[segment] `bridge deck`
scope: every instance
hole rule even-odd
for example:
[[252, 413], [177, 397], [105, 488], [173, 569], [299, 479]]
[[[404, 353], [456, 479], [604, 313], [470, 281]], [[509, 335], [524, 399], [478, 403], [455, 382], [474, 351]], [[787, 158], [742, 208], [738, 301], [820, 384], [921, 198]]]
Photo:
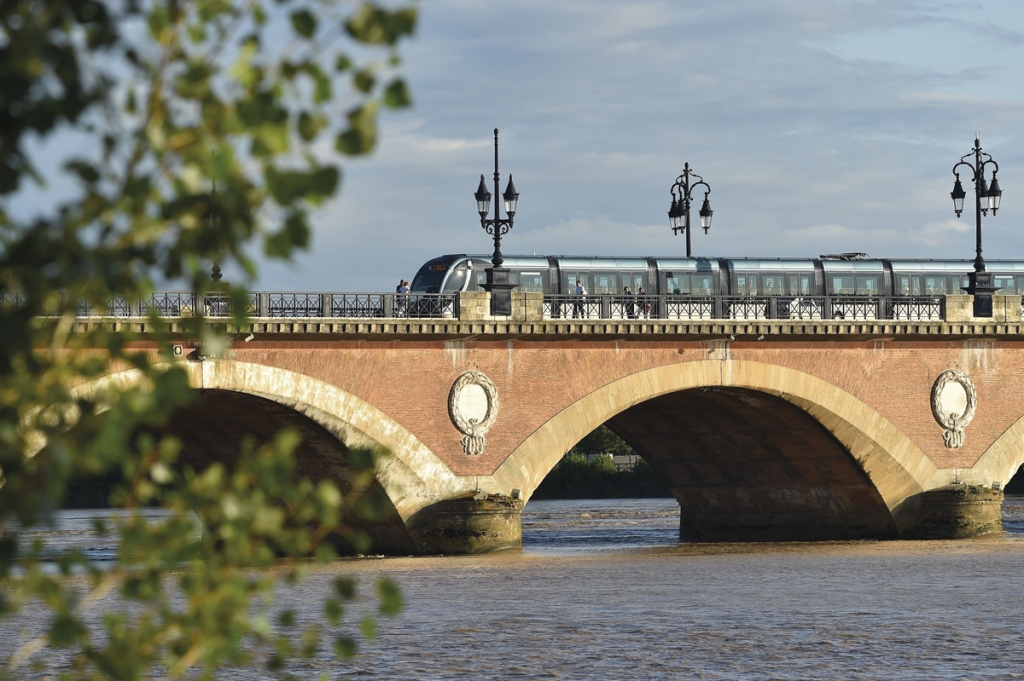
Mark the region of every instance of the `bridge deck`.
[[[890, 337], [997, 338], [1015, 338], [1024, 336], [1024, 322], [870, 322], [836, 321], [797, 322], [763, 320], [756, 322], [723, 320], [695, 322], [676, 322], [661, 320], [640, 320], [636, 321], [602, 320], [550, 321], [541, 322], [380, 319], [371, 320], [279, 319], [257, 319], [242, 325], [224, 323], [228, 333], [279, 336], [395, 337], [426, 336], [437, 338], [462, 338], [476, 336], [501, 337], [643, 337], [683, 336], [692, 339], [732, 340], [728, 336], [747, 339], [790, 337], [796, 336], [829, 339], [837, 337], [885, 338]], [[139, 334], [156, 333], [181, 334], [190, 332], [181, 319], [165, 319], [154, 322], [148, 318], [97, 317], [78, 319], [74, 325], [75, 330], [83, 331], [102, 327], [112, 330], [129, 330]]]

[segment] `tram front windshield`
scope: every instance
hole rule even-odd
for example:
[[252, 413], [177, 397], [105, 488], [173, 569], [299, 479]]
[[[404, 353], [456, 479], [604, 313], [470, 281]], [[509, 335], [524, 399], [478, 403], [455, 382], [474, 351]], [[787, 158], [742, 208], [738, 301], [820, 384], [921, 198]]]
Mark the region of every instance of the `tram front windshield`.
[[422, 268], [415, 276], [411, 285], [411, 291], [421, 293], [436, 293], [440, 292], [440, 288], [448, 269], [445, 265], [436, 265], [435, 266]]

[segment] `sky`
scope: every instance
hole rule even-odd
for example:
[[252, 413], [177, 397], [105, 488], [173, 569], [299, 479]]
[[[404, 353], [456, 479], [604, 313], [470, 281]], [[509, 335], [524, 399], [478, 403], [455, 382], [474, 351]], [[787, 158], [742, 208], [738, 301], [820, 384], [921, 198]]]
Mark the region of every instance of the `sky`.
[[473, 195], [482, 172], [492, 186], [494, 127], [500, 128], [501, 188], [511, 172], [521, 195], [513, 229], [502, 241], [503, 254], [682, 256], [686, 243], [669, 228], [670, 188], [686, 162], [710, 184], [714, 218], [710, 234], [692, 234], [694, 255], [812, 257], [825, 253], [860, 251], [875, 257], [974, 258], [974, 208], [956, 219], [950, 198], [953, 165], [973, 147], [975, 133], [999, 165], [1004, 198], [999, 214], [983, 220], [984, 254], [989, 258], [1024, 258], [1024, 4], [1017, 0], [726, 0], [702, 3], [593, 0], [479, 2], [472, 0], [423, 1], [418, 33], [402, 52], [415, 103], [408, 111], [383, 113], [380, 146], [370, 158], [346, 162], [340, 198], [316, 211], [313, 248], [291, 265], [263, 265], [258, 289], [390, 291], [429, 258], [448, 253], [491, 253], [492, 241], [480, 226]]
[[972, 149], [975, 133], [998, 163], [1004, 202], [998, 214], [984, 219], [984, 256], [1024, 259], [1024, 3], [1016, 0], [723, 0], [712, 2], [613, 0], [424, 0], [416, 36], [400, 49], [415, 104], [407, 110], [382, 112], [379, 148], [365, 159], [344, 159], [340, 197], [314, 210], [312, 247], [290, 264], [262, 262], [255, 290], [316, 291], [389, 291], [427, 260], [446, 253], [492, 253], [492, 239], [481, 229], [473, 195], [482, 173], [492, 186], [494, 128], [500, 128], [501, 188], [511, 172], [520, 195], [514, 228], [501, 242], [504, 254], [677, 256], [685, 253], [684, 237], [672, 235], [667, 216], [671, 186], [686, 162], [710, 184], [714, 219], [709, 235], [694, 230], [693, 255], [811, 257], [824, 253], [859, 251], [874, 257], [974, 258], [974, 207], [957, 220], [952, 209], [953, 165]]

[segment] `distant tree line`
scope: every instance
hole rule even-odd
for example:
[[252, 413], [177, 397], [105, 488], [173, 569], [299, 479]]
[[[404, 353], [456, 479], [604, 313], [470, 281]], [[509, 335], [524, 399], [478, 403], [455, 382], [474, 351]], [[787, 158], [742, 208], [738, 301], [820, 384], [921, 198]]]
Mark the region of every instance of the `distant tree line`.
[[671, 497], [670, 489], [664, 476], [658, 475], [644, 460], [639, 459], [630, 470], [616, 470], [613, 456], [631, 454], [631, 448], [610, 429], [602, 425], [584, 438], [564, 456], [548, 475], [534, 493], [533, 499], [649, 498]]

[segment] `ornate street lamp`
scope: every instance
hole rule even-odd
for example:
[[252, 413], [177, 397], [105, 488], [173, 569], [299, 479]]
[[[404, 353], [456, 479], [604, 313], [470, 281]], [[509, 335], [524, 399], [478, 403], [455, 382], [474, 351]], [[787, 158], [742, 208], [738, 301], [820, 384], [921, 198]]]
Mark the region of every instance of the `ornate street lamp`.
[[[701, 226], [706, 235], [710, 229], [713, 212], [708, 199], [710, 187], [701, 176], [692, 172], [688, 163], [684, 163], [684, 173], [677, 178], [671, 189], [672, 203], [668, 214], [673, 233], [684, 232], [686, 239], [686, 256], [691, 257], [691, 239], [690, 206], [692, 199], [692, 192], [697, 186], [702, 185], [706, 188], [702, 205], [699, 212]], [[691, 177], [699, 180], [691, 184]], [[680, 194], [677, 199], [677, 189]]]
[[[987, 273], [982, 253], [982, 242], [981, 219], [990, 209], [995, 216], [1000, 205], [1002, 191], [997, 180], [998, 165], [989, 154], [982, 152], [977, 134], [973, 150], [962, 157], [952, 170], [956, 179], [951, 195], [956, 216], [960, 217], [963, 211], [966, 193], [961, 183], [958, 168], [964, 165], [972, 171], [971, 181], [975, 184], [976, 230], [976, 257], [974, 261], [974, 272], [969, 273], [969, 286], [963, 289], [974, 297], [974, 317], [993, 317], [992, 293], [996, 290], [991, 273]], [[991, 185], [987, 184], [985, 177], [985, 165], [993, 165]], [[966, 160], [973, 156], [973, 161]]]
[[[486, 281], [484, 289], [491, 292], [491, 314], [497, 316], [511, 316], [511, 292], [515, 285], [509, 282], [509, 269], [501, 267], [503, 260], [501, 252], [501, 237], [511, 231], [519, 197], [510, 174], [508, 185], [502, 197], [507, 218], [502, 220], [499, 216], [499, 203], [495, 202], [493, 219], [487, 219], [492, 195], [487, 189], [483, 174], [481, 174], [478, 188], [474, 195], [476, 200], [482, 228], [494, 238], [494, 252], [492, 258], [492, 267], [486, 269]], [[498, 194], [500, 181], [498, 158], [498, 129], [494, 128], [494, 193]]]

